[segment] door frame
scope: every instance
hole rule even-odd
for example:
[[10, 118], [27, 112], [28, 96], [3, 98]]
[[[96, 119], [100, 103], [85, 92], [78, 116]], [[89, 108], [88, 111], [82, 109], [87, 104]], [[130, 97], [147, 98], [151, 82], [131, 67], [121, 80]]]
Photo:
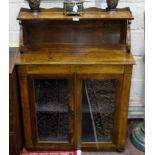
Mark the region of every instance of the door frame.
[[[74, 91], [74, 78], [75, 78], [74, 74], [68, 73], [47, 73], [42, 73], [36, 72], [38, 73], [32, 73], [27, 71], [27, 66], [23, 65], [25, 66], [20, 66], [18, 67], [19, 81], [21, 94], [21, 98], [23, 115], [24, 128], [25, 138], [25, 147], [31, 149], [40, 149], [45, 148], [46, 150], [51, 149], [55, 150], [60, 149], [71, 149], [75, 148], [75, 116]], [[69, 137], [69, 141], [68, 143], [54, 142], [41, 142], [37, 141], [37, 128], [35, 124], [36, 124], [36, 118], [34, 96], [34, 87], [33, 83], [34, 79], [64, 79], [68, 80], [68, 86], [69, 92], [68, 90], [69, 102], [68, 106], [69, 114], [69, 133], [68, 131]], [[37, 72], [37, 67], [36, 70]]]
[[[119, 115], [121, 102], [121, 98], [123, 87], [123, 82], [124, 74], [110, 74], [102, 73], [96, 74], [98, 73], [88, 74], [80, 74], [80, 73], [76, 75], [76, 84], [77, 82], [76, 89], [77, 89], [76, 94], [76, 106], [78, 105], [76, 112], [81, 117], [77, 118], [77, 122], [79, 122], [79, 124], [75, 127], [79, 129], [77, 133], [78, 133], [78, 148], [80, 148], [83, 150], [90, 149], [88, 148], [95, 149], [115, 149], [117, 146], [117, 138], [116, 138], [120, 131], [119, 130], [118, 126], [120, 122], [119, 119]], [[114, 79], [118, 80], [118, 82], [116, 90], [116, 100], [114, 118], [114, 124], [112, 138], [112, 142], [104, 143], [101, 142], [96, 145], [96, 143], [92, 142], [88, 142], [82, 143], [81, 139], [82, 135], [82, 81], [87, 79], [96, 80], [103, 80]]]

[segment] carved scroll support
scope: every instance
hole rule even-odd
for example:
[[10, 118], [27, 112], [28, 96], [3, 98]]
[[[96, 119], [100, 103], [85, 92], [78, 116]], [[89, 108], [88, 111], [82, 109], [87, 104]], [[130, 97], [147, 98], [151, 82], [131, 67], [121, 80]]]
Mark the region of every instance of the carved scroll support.
[[130, 29], [131, 21], [129, 20], [127, 24], [127, 33], [126, 46], [127, 52], [130, 53], [131, 51], [131, 30]]

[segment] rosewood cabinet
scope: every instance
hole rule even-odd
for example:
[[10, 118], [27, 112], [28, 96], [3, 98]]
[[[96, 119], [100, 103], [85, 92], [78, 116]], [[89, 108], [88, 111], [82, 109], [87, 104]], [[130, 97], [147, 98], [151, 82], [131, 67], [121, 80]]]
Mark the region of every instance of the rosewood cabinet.
[[63, 9], [42, 9], [38, 16], [33, 16], [31, 12], [27, 9], [21, 9], [18, 17], [21, 27], [20, 52], [17, 57], [16, 62], [18, 69], [18, 75], [20, 87], [21, 100], [25, 140], [25, 148], [32, 150], [73, 149], [99, 150], [108, 149], [116, 149], [120, 151], [124, 148], [126, 138], [127, 124], [128, 106], [132, 68], [134, 61], [130, 49], [130, 22], [133, 18], [129, 8], [119, 9], [113, 14], [97, 8], [86, 9], [83, 16], [77, 17], [79, 21], [74, 21], [75, 16], [63, 16]]

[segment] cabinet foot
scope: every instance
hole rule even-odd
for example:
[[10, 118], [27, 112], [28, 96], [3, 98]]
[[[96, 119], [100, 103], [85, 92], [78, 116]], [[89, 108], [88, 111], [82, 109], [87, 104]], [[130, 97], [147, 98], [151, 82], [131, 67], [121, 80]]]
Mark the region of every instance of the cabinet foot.
[[125, 149], [123, 148], [117, 148], [116, 150], [118, 153], [122, 153]]

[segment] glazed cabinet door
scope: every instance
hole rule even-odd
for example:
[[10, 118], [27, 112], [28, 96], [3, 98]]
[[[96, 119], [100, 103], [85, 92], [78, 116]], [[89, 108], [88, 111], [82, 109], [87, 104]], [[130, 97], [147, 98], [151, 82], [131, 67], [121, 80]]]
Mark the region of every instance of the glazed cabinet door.
[[[108, 149], [115, 149], [119, 147], [119, 142], [121, 137], [122, 127], [122, 126], [126, 124], [121, 124], [124, 122], [119, 118], [121, 117], [125, 117], [124, 120], [126, 119], [126, 116], [123, 116], [123, 112], [121, 109], [122, 103], [121, 99], [123, 94], [122, 92], [123, 88], [123, 79], [124, 75], [122, 74], [110, 74], [80, 75], [81, 74], [77, 75], [77, 84], [78, 82], [77, 88], [78, 90], [77, 95], [77, 105], [79, 102], [79, 109], [77, 113], [81, 114], [81, 123], [79, 126], [80, 130], [79, 133], [80, 137], [79, 142], [79, 146], [83, 149], [87, 149], [89, 148], [97, 150]], [[126, 111], [124, 111], [125, 115]]]
[[[67, 149], [74, 148], [74, 107], [74, 76], [71, 74], [66, 74], [60, 73], [62, 74], [51, 72], [52, 68], [47, 68], [45, 67], [43, 71], [44, 73], [36, 67], [35, 72], [31, 71], [31, 67], [19, 67], [19, 76], [22, 99], [23, 116], [24, 120], [25, 138], [27, 148], [44, 149]], [[48, 72], [44, 72], [45, 70]]]

